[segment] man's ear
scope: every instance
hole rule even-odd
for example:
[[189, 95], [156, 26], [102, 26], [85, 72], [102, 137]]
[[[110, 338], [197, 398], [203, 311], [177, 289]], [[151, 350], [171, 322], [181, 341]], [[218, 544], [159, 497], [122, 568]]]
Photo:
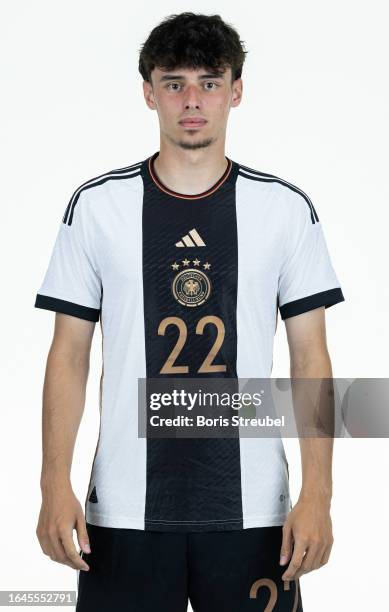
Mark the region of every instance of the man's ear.
[[232, 87], [232, 92], [231, 107], [235, 107], [239, 105], [241, 101], [243, 93], [243, 81], [241, 77], [240, 77], [233, 82]]
[[147, 105], [150, 109], [154, 110], [157, 108], [156, 107], [152, 85], [149, 81], [144, 80], [143, 83], [143, 91], [145, 100]]

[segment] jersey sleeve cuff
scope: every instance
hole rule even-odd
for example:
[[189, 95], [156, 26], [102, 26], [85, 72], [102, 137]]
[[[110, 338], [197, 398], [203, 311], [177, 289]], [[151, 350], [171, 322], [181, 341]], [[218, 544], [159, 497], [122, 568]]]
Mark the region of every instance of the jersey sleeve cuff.
[[62, 313], [77, 317], [82, 319], [98, 323], [100, 315], [100, 309], [96, 309], [53, 297], [40, 294], [37, 294], [34, 306], [35, 307]]
[[345, 300], [342, 291], [340, 287], [337, 287], [324, 291], [284, 304], [279, 307], [281, 318], [283, 320], [290, 317], [295, 316], [322, 306], [326, 308]]

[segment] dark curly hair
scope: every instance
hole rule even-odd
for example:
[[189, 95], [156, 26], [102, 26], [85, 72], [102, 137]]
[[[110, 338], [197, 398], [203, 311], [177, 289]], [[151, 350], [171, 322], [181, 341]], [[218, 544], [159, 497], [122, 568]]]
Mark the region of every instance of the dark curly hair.
[[219, 15], [208, 15], [183, 12], [183, 13], [170, 15], [152, 30], [147, 39], [140, 49], [139, 62], [139, 71], [145, 81], [151, 82], [151, 72], [156, 67], [169, 71], [178, 68], [189, 68], [196, 69], [204, 67], [216, 72], [223, 72], [227, 67], [231, 67], [232, 81], [241, 77], [246, 52], [237, 32], [231, 25], [224, 22]]

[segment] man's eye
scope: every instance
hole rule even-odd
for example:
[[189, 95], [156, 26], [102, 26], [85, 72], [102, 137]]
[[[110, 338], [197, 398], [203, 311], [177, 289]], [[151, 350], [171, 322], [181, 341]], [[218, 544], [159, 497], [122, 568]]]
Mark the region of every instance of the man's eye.
[[[168, 83], [166, 86], [167, 89], [170, 89], [174, 91], [178, 91], [182, 84], [175, 82], [171, 83]], [[211, 82], [204, 82], [205, 88], [210, 90], [218, 88], [219, 86], [217, 83], [213, 82], [209, 81]]]

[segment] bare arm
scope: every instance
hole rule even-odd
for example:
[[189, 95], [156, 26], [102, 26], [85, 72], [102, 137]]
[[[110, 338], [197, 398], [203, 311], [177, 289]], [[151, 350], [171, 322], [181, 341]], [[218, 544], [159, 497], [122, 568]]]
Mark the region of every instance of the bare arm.
[[[290, 513], [284, 525], [284, 534], [281, 555], [285, 557], [282, 564], [290, 562], [283, 576], [283, 580], [292, 580], [327, 563], [330, 554], [333, 541], [330, 511], [332, 492], [332, 464], [333, 438], [325, 437], [299, 437], [302, 469], [302, 487], [298, 501]], [[332, 369], [326, 341], [325, 318], [325, 308], [321, 307], [300, 315], [285, 320], [290, 354], [290, 378], [310, 378], [315, 379], [332, 378]]]
[[88, 553], [88, 537], [83, 509], [72, 491], [70, 475], [75, 442], [85, 405], [86, 386], [89, 372], [90, 349], [96, 323], [56, 312], [54, 334], [47, 361], [43, 393], [42, 428], [42, 465], [41, 480], [42, 504], [36, 532], [43, 551], [53, 560], [66, 564], [75, 569], [90, 569], [81, 558], [74, 545], [72, 529], [76, 529], [80, 547]]

